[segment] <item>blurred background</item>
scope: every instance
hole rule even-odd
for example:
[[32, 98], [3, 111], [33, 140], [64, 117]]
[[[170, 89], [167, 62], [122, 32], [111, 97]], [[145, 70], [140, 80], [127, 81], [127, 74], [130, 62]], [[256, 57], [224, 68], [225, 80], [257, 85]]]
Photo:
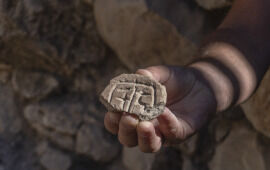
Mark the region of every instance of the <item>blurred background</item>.
[[163, 149], [157, 154], [143, 154], [136, 148], [124, 148], [118, 143], [117, 138], [104, 130], [103, 119], [106, 110], [98, 100], [98, 96], [112, 77], [122, 73], [131, 73], [140, 68], [152, 65], [162, 64], [185, 65], [196, 58], [198, 46], [205, 36], [215, 30], [227, 13], [232, 2], [228, 0], [0, 0], [0, 170], [133, 170], [250, 170], [265, 170], [270, 169], [270, 73], [268, 73], [260, 87], [252, 98], [241, 106], [215, 116], [195, 136], [178, 146]]

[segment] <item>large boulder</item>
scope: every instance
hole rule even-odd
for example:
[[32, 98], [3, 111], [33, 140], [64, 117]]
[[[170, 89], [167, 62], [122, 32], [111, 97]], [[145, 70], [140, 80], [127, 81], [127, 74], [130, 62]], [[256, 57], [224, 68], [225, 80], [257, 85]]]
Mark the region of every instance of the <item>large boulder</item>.
[[115, 139], [103, 129], [103, 126], [100, 126], [96, 124], [91, 124], [87, 123], [82, 125], [79, 130], [76, 137], [76, 152], [82, 155], [84, 155], [98, 162], [109, 162], [116, 158], [119, 155], [120, 151], [120, 147], [119, 143], [117, 143]]
[[15, 66], [16, 68], [39, 69], [44, 69], [55, 73], [70, 74], [77, 68], [84, 64], [98, 64], [105, 58], [105, 46], [99, 36], [96, 29], [92, 9], [92, 1], [88, 0], [81, 1], [77, 0], [72, 1], [52, 0], [47, 1], [39, 0], [23, 0], [19, 1], [9, 0], [0, 0], [0, 32], [1, 42], [0, 61]]
[[263, 134], [269, 137], [270, 137], [270, 88], [269, 84], [270, 80], [270, 72], [269, 70], [266, 74], [257, 91], [247, 102], [242, 105], [242, 107], [244, 110], [247, 117], [256, 129]]
[[199, 5], [205, 9], [210, 10], [221, 8], [230, 6], [231, 5], [233, 0], [196, 0], [196, 1]]
[[[259, 170], [266, 170], [265, 165], [264, 156], [259, 146], [260, 146], [257, 139], [258, 133], [251, 128], [248, 123], [244, 121], [242, 123], [241, 121], [233, 124], [231, 131], [228, 137], [222, 143], [217, 146], [215, 154], [212, 160], [209, 164], [210, 170], [241, 170], [239, 169], [252, 170], [254, 169]], [[223, 129], [217, 129], [218, 131]]]
[[83, 120], [82, 114], [85, 112], [82, 104], [69, 98], [62, 97], [57, 99], [43, 101], [43, 102], [28, 105], [24, 110], [24, 114], [25, 118], [29, 123], [31, 127], [35, 129], [39, 134], [48, 138], [55, 143], [61, 147], [66, 149], [73, 150], [75, 143], [74, 138]]
[[66, 154], [49, 146], [48, 143], [44, 142], [39, 144], [36, 149], [37, 154], [40, 156], [40, 164], [47, 170], [68, 170], [71, 165], [71, 158]]
[[94, 12], [99, 32], [108, 45], [115, 51], [119, 58], [126, 66], [132, 70], [142, 67], [159, 64], [185, 65], [193, 59], [197, 49], [194, 43], [199, 41], [204, 30], [205, 13], [197, 7], [184, 1], [174, 0], [165, 1], [161, 0], [107, 0], [97, 0], [94, 4]]

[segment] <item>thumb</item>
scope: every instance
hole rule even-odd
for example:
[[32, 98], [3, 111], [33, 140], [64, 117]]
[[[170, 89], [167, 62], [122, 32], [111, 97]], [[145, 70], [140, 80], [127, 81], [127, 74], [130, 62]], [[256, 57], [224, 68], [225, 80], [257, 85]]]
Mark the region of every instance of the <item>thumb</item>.
[[144, 69], [140, 69], [135, 73], [147, 76], [154, 80], [158, 81], [166, 87], [167, 94], [168, 96], [168, 104], [172, 103], [177, 100], [179, 100], [185, 96], [190, 90], [194, 84], [196, 79], [192, 72], [187, 69], [183, 67], [177, 66], [154, 66]]
[[195, 132], [195, 131], [188, 122], [180, 118], [178, 118], [172, 113], [170, 109], [166, 108], [164, 112], [157, 118], [159, 123], [159, 129], [164, 137], [166, 138], [165, 143], [176, 144], [184, 140]]
[[159, 82], [164, 85], [166, 84], [166, 83], [169, 79], [171, 74], [171, 70], [170, 67], [164, 66], [151, 66], [153, 67], [149, 67], [144, 69], [139, 69], [135, 72], [138, 74], [144, 75], [147, 76], [152, 79]]

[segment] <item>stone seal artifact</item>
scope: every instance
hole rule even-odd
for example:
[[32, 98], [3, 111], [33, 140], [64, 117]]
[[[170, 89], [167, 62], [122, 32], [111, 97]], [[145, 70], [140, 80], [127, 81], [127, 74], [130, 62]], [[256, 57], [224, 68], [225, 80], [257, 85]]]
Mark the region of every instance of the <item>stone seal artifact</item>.
[[167, 98], [166, 87], [146, 76], [141, 75], [137, 74], [123, 74], [119, 76], [112, 79], [109, 84], [100, 95], [100, 100], [106, 107], [109, 111], [118, 112], [128, 112], [126, 113], [134, 114], [138, 116], [140, 120], [151, 120], [159, 116], [164, 111], [166, 103]]

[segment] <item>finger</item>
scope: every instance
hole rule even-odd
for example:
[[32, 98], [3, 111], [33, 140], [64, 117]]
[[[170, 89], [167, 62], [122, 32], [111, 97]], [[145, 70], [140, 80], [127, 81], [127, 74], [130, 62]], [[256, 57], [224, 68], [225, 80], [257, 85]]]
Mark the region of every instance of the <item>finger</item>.
[[139, 147], [141, 151], [149, 153], [156, 152], [160, 149], [162, 144], [162, 140], [161, 136], [157, 134], [154, 126], [153, 123], [146, 121], [142, 122], [140, 122], [137, 128], [138, 140]]
[[192, 134], [194, 133], [194, 131], [192, 127], [185, 121], [181, 119], [176, 117], [168, 108], [165, 108], [164, 113], [163, 113], [157, 118], [159, 122], [159, 128], [162, 134], [167, 141], [171, 143], [178, 143], [182, 141]]
[[104, 124], [106, 129], [113, 134], [117, 134], [118, 133], [120, 118], [121, 120], [121, 114], [119, 113], [107, 112], [104, 119]]
[[193, 86], [195, 82], [195, 77], [191, 72], [186, 69], [181, 67], [163, 66], [154, 66], [144, 69], [138, 69], [136, 73], [150, 77], [150, 78], [159, 82], [165, 86], [168, 96], [168, 104], [181, 99], [190, 91]]
[[137, 135], [136, 128], [139, 122], [139, 120], [135, 117], [129, 114], [123, 114], [123, 116], [121, 118], [119, 125], [118, 138], [121, 144], [125, 145], [123, 146], [131, 147], [136, 146], [138, 142], [137, 139]]
[[166, 66], [151, 66], [153, 67], [149, 67], [145, 69], [139, 69], [135, 72], [138, 74], [144, 75], [150, 77], [150, 78], [155, 80], [163, 84], [164, 84], [169, 80], [171, 72], [170, 68]]

